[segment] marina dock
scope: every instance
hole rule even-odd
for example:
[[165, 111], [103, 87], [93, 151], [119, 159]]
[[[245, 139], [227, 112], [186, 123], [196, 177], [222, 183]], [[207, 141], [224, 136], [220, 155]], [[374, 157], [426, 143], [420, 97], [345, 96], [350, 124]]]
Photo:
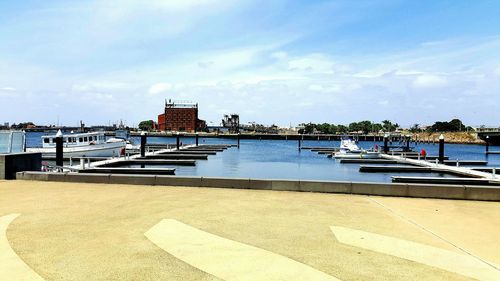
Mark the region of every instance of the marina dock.
[[[151, 152], [146, 152], [143, 157], [141, 154], [122, 156], [122, 157], [106, 159], [96, 158], [98, 161], [92, 162], [92, 158], [84, 158], [83, 167], [82, 163], [68, 167], [69, 171], [87, 172], [91, 173], [144, 174], [156, 174], [171, 175], [175, 174], [175, 168], [143, 168], [147, 166], [195, 166], [197, 160], [208, 160], [208, 155], [214, 155], [234, 146], [232, 145], [195, 145], [185, 145], [178, 148], [168, 145], [162, 145], [163, 149]], [[140, 168], [126, 167], [131, 165], [140, 165]]]
[[166, 165], [189, 166], [195, 166], [196, 164], [196, 160], [174, 159], [152, 159], [145, 157], [147, 158], [138, 158], [116, 162], [112, 163], [113, 164], [102, 165], [99, 167], [114, 167], [118, 166], [137, 165]]
[[136, 158], [139, 159], [177, 159], [198, 160], [207, 160], [208, 158], [208, 154], [184, 154], [164, 153], [162, 154], [148, 155], [143, 158], [142, 157]]
[[[403, 164], [429, 168], [434, 172], [438, 172], [458, 175], [462, 177], [466, 177], [479, 179], [481, 180], [471, 181], [475, 184], [480, 184], [495, 185], [500, 184], [500, 179], [496, 178], [494, 174], [484, 172], [464, 167], [451, 166], [446, 164], [440, 164], [432, 163], [428, 161], [411, 159], [392, 155], [382, 154], [381, 157], [387, 160], [395, 161], [399, 164]], [[393, 182], [403, 182], [434, 183], [449, 184], [453, 182], [460, 184], [465, 184], [464, 181], [459, 178], [441, 178], [419, 177], [393, 177]], [[472, 163], [472, 161], [463, 161], [460, 163]], [[477, 163], [478, 161], [473, 162]]]
[[385, 166], [367, 165], [361, 165], [359, 169], [360, 172], [378, 172], [387, 173], [391, 172], [396, 173], [408, 173], [406, 172], [415, 173], [428, 173], [433, 172], [432, 168], [431, 167], [409, 166], [395, 166], [389, 165]]
[[489, 178], [454, 178], [432, 177], [414, 177], [396, 176], [392, 177], [394, 183], [416, 183], [437, 184], [441, 184], [464, 185], [493, 185], [498, 186], [500, 185], [500, 181]]
[[87, 173], [94, 174], [146, 174], [167, 175], [175, 175], [175, 169], [171, 168], [128, 168], [110, 167], [98, 168], [92, 168], [83, 170], [79, 170], [80, 174], [82, 172]]
[[345, 164], [397, 164], [399, 163], [398, 160], [392, 159], [365, 159], [359, 158], [361, 159], [340, 159], [340, 163]]

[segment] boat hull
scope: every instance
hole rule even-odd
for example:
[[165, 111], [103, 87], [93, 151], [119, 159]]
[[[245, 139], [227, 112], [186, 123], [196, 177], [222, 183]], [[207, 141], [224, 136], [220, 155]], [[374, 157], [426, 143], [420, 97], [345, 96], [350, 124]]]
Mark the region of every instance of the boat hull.
[[[117, 142], [113, 143], [107, 143], [87, 146], [69, 147], [63, 147], [63, 155], [65, 158], [76, 157], [108, 157], [119, 156], [125, 147], [125, 142]], [[42, 156], [49, 157], [56, 157], [56, 149], [53, 147], [50, 148], [27, 148], [27, 152], [35, 152], [42, 153]]]

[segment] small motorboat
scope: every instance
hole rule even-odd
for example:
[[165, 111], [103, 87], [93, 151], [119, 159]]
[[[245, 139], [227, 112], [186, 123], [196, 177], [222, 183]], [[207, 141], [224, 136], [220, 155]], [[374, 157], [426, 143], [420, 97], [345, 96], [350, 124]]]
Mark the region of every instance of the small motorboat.
[[136, 144], [131, 140], [130, 133], [126, 130], [116, 130], [115, 133], [115, 137], [111, 138], [106, 141], [109, 143], [113, 143], [118, 142], [125, 141], [126, 145], [126, 153], [135, 154], [140, 153], [140, 145]]
[[373, 159], [380, 158], [380, 152], [373, 150], [365, 150], [360, 148], [356, 143], [356, 142], [350, 139], [342, 139], [339, 151], [333, 154], [333, 158], [338, 159]]
[[56, 137], [63, 137], [63, 154], [65, 158], [76, 157], [113, 157], [123, 155], [125, 152], [126, 142], [123, 140], [107, 142], [104, 132], [79, 133], [63, 135], [60, 129], [56, 135], [52, 135], [42, 136], [42, 148], [27, 148], [26, 152], [41, 152], [43, 157], [56, 157]]

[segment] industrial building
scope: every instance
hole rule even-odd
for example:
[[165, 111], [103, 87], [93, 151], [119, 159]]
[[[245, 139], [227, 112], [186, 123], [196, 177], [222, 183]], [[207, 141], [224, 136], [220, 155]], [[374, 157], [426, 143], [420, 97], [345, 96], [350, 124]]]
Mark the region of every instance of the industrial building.
[[230, 133], [238, 133], [239, 131], [240, 124], [239, 121], [239, 115], [237, 114], [232, 114], [228, 115], [224, 115], [223, 119], [222, 120], [222, 125], [223, 127], [228, 129]]
[[160, 131], [171, 131], [190, 132], [203, 131], [206, 126], [206, 121], [198, 119], [198, 104], [188, 101], [173, 101], [169, 99], [168, 101], [165, 101], [164, 113], [158, 115], [158, 125]]

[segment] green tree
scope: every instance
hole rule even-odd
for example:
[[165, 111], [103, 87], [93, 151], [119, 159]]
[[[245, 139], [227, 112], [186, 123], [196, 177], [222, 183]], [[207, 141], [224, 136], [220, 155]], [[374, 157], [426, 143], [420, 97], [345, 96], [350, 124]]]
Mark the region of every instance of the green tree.
[[415, 133], [420, 132], [418, 131], [422, 131], [420, 130], [420, 126], [419, 124], [415, 124], [410, 128], [410, 132]]
[[141, 130], [145, 131], [149, 131], [153, 129], [153, 124], [155, 123], [151, 120], [147, 120], [145, 121], [141, 121], [138, 126]]
[[386, 132], [392, 132], [396, 130], [399, 126], [396, 122], [394, 125], [391, 121], [387, 120], [383, 120], [382, 123], [383, 130]]

